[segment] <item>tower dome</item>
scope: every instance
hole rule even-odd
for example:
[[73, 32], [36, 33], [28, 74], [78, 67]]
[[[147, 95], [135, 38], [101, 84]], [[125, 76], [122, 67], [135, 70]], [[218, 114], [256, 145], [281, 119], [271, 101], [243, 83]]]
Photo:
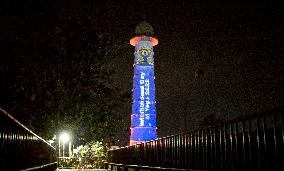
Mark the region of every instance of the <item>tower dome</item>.
[[135, 32], [136, 35], [141, 35], [152, 36], [154, 33], [153, 28], [148, 22], [144, 21], [140, 22], [136, 27]]

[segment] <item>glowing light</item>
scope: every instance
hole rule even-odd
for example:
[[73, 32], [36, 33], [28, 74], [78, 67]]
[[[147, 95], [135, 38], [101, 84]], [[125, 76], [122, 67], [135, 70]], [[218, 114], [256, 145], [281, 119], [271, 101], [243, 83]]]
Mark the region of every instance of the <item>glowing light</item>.
[[59, 138], [62, 143], [65, 143], [69, 141], [70, 139], [70, 135], [68, 133], [64, 132], [61, 134], [60, 134]]
[[137, 46], [136, 45], [139, 41], [145, 39], [143, 40], [147, 39], [146, 40], [148, 39], [151, 43], [153, 47], [154, 46], [158, 45], [158, 39], [154, 37], [142, 36], [137, 36], [135, 37], [130, 40], [130, 44], [133, 46]]

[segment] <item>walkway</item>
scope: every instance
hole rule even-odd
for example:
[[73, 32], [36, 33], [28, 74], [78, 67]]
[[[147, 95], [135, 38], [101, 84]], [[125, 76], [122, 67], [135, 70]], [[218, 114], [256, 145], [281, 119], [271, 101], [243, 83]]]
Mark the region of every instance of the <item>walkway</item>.
[[55, 171], [107, 171], [107, 169], [58, 169]]

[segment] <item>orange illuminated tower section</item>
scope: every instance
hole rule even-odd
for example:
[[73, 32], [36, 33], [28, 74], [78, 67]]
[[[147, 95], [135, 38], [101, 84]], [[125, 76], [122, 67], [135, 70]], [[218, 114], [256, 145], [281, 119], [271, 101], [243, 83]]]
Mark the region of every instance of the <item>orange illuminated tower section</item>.
[[156, 139], [157, 135], [156, 134], [157, 127], [156, 126], [156, 112], [155, 89], [154, 64], [154, 56], [153, 47], [157, 45], [158, 41], [153, 35], [153, 30], [152, 26], [148, 23], [144, 21], [138, 24], [135, 31], [135, 36], [130, 40], [130, 44], [135, 47], [134, 60], [134, 65], [133, 90], [131, 122], [131, 128], [130, 145], [138, 143]]

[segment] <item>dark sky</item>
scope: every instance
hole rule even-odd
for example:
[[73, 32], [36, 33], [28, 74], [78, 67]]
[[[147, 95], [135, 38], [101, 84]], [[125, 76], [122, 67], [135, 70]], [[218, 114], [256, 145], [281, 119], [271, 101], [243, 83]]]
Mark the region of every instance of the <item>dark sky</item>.
[[[187, 129], [192, 129], [196, 127], [200, 119], [210, 114], [214, 114], [224, 119], [265, 111], [278, 106], [283, 105], [284, 95], [283, 85], [284, 81], [283, 34], [284, 27], [283, 3], [240, 3], [221, 3], [213, 2], [201, 3], [197, 1], [186, 2], [178, 1], [162, 1], [158, 3], [143, 4], [143, 12], [147, 21], [151, 23], [160, 43], [154, 48], [155, 54], [156, 93], [157, 109], [157, 121], [159, 136], [164, 136], [184, 131], [184, 114], [186, 109], [187, 117]], [[134, 49], [129, 46], [117, 61], [120, 65], [116, 65], [119, 76], [116, 82], [130, 91], [132, 87], [132, 75], [127, 74], [132, 72], [132, 62]], [[125, 9], [127, 23], [137, 23], [140, 19], [132, 9]], [[204, 74], [196, 78], [194, 73], [198, 69], [202, 69]], [[135, 7], [139, 12], [139, 4]]]
[[[208, 2], [173, 0], [115, 1], [111, 0], [97, 1], [78, 1], [70, 4], [65, 0], [66, 8], [75, 13], [85, 13], [80, 17], [97, 17], [87, 11], [99, 11], [95, 14], [103, 18], [104, 26], [96, 25], [107, 29], [110, 34], [114, 34], [124, 48], [114, 60], [109, 65], [116, 70], [115, 84], [127, 91], [131, 91], [133, 70], [132, 66], [134, 49], [128, 43], [134, 32], [136, 26], [141, 20], [146, 20], [153, 26], [155, 35], [159, 40], [159, 44], [154, 48], [155, 56], [156, 97], [157, 105], [157, 121], [159, 137], [178, 133], [184, 131], [184, 115], [186, 107], [188, 129], [196, 128], [199, 121], [205, 116], [214, 114], [224, 119], [265, 111], [283, 105], [284, 98], [283, 77], [284, 71], [283, 45], [284, 33], [284, 6], [281, 1], [265, 2]], [[35, 6], [33, 1], [19, 3], [11, 0], [7, 3], [2, 3], [1, 18], [17, 16], [17, 18], [28, 17], [35, 11], [39, 13], [46, 10], [52, 1], [40, 1]], [[130, 123], [131, 103], [129, 103], [122, 114]], [[200, 69], [205, 73], [195, 78], [196, 69]], [[128, 139], [128, 135], [122, 133], [122, 139]], [[23, 10], [26, 16], [21, 16]], [[72, 6], [77, 3], [81, 5]], [[83, 6], [83, 10], [79, 8]]]
[[[284, 25], [283, 3], [243, 3], [239, 2], [235, 3], [227, 2], [228, 3], [207, 2], [201, 3], [197, 1], [188, 2], [178, 1], [157, 1], [150, 3], [141, 3], [143, 16], [153, 26], [156, 36], [159, 40], [159, 44], [154, 48], [155, 56], [156, 94], [158, 132], [161, 137], [184, 131], [184, 116], [186, 104], [187, 122], [187, 129], [192, 129], [196, 127], [200, 119], [210, 114], [214, 114], [224, 119], [229, 119], [244, 115], [265, 111], [283, 104], [284, 94], [283, 84], [284, 80], [283, 35]], [[134, 49], [129, 46], [115, 64], [118, 72], [117, 83], [126, 89], [131, 90], [132, 84], [132, 65]], [[140, 19], [139, 5], [132, 8], [121, 7], [125, 13], [118, 17], [118, 21], [133, 23], [128, 25], [131, 29], [125, 32], [131, 33]], [[198, 69], [202, 69], [204, 74], [196, 78], [194, 73]]]

